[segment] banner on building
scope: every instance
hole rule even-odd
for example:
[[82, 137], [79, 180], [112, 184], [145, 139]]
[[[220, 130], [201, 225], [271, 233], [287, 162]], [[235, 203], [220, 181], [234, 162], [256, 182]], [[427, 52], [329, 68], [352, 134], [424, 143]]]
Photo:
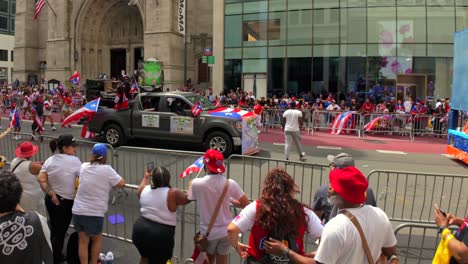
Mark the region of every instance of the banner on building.
[[178, 23], [179, 33], [183, 34], [184, 36], [186, 33], [186, 0], [178, 0]]

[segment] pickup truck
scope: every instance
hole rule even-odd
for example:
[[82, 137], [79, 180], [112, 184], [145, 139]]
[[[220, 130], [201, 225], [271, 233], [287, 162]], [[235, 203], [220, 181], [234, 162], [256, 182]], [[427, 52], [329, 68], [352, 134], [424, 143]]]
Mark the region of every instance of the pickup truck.
[[[228, 156], [241, 147], [242, 129], [242, 121], [233, 118], [210, 115], [208, 111], [217, 108], [205, 98], [195, 93], [185, 92], [149, 92], [139, 94], [130, 104], [129, 109], [116, 111], [106, 107], [100, 107], [88, 125], [90, 131], [102, 135], [105, 142], [115, 147], [125, 144], [128, 139], [139, 138], [160, 141], [180, 142], [197, 145], [203, 145], [204, 149], [213, 148]], [[191, 109], [199, 100], [203, 109], [202, 113], [197, 117], [193, 116]]]

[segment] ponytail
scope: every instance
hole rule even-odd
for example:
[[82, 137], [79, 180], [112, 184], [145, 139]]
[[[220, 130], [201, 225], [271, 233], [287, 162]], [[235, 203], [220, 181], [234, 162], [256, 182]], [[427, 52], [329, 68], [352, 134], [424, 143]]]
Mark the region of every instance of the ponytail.
[[50, 150], [53, 152], [51, 153], [55, 153], [56, 149], [57, 151], [58, 145], [58, 139], [52, 139], [49, 144]]

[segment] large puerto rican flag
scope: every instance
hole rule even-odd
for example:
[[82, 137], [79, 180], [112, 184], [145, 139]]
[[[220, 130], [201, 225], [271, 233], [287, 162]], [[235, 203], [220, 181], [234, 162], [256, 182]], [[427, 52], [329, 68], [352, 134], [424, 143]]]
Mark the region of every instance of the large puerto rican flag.
[[201, 171], [204, 166], [203, 156], [198, 159], [192, 164], [183, 171], [179, 176], [179, 178], [183, 178], [187, 176], [192, 173], [199, 172]]
[[384, 120], [388, 121], [392, 120], [393, 117], [388, 115], [383, 115], [385, 116], [380, 116], [376, 118], [375, 118], [365, 125], [364, 128], [367, 132], [371, 131], [377, 124], [380, 120]]
[[330, 128], [331, 130], [331, 134], [340, 134], [342, 130], [346, 128], [348, 125], [348, 121], [350, 121], [350, 120], [356, 112], [354, 111], [350, 111], [348, 112], [344, 112], [337, 115], [331, 124]]
[[208, 114], [215, 116], [223, 117], [232, 118], [240, 120], [245, 117], [247, 117], [254, 116], [253, 112], [239, 109], [235, 109], [231, 108], [222, 107], [208, 112], [210, 113]]
[[80, 80], [80, 73], [77, 71], [75, 71], [73, 75], [70, 77], [69, 81], [74, 84], [78, 86], [79, 86]]
[[79, 120], [83, 118], [89, 118], [93, 116], [95, 112], [97, 112], [99, 105], [100, 101], [100, 97], [88, 103], [84, 106], [76, 111], [66, 118], [64, 120], [61, 124], [62, 128], [63, 127], [72, 122], [75, 121]]

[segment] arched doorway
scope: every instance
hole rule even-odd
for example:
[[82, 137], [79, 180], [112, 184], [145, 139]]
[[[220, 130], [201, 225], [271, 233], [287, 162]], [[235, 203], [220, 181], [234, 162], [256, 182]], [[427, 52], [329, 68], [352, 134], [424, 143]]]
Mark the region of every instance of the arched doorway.
[[78, 19], [76, 39], [76, 47], [75, 60], [77, 60], [77, 68], [81, 73], [83, 79], [93, 79], [103, 73], [110, 77], [119, 77], [122, 72], [132, 76], [138, 61], [142, 57], [143, 51], [143, 21], [141, 12], [137, 5], [132, 6], [128, 6], [128, 0], [101, 0], [99, 1], [87, 0], [84, 5]]

